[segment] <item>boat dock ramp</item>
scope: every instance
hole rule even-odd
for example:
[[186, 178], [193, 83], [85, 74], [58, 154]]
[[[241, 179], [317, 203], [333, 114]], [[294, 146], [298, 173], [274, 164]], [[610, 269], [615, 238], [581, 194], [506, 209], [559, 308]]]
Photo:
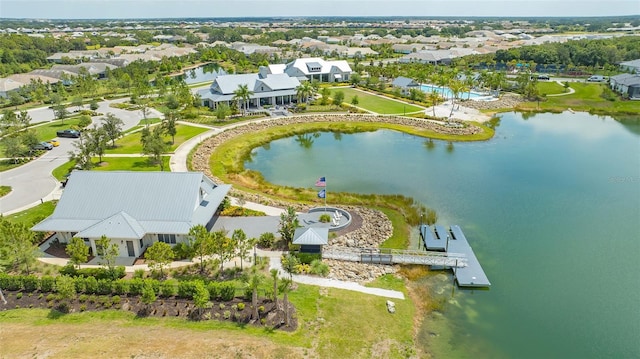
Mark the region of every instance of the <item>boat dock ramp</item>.
[[464, 234], [458, 225], [452, 225], [448, 231], [444, 226], [438, 225], [431, 226], [425, 225], [421, 225], [420, 232], [424, 247], [428, 251], [437, 251], [445, 253], [456, 253], [455, 257], [463, 258], [465, 262], [465, 266], [455, 265], [444, 265], [452, 269], [457, 282], [460, 287], [490, 287], [490, 283], [466, 238]]

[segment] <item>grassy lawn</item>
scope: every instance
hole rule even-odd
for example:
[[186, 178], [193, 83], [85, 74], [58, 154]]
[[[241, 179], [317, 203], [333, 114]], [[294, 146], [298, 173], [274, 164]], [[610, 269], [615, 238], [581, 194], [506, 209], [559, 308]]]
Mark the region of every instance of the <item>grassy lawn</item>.
[[22, 223], [26, 225], [31, 226], [37, 222], [52, 214], [57, 203], [57, 201], [49, 201], [43, 203], [39, 205], [23, 211], [13, 214], [6, 216], [5, 219], [17, 223]]
[[[125, 136], [116, 141], [116, 149], [107, 149], [106, 153], [111, 154], [137, 154], [142, 153], [142, 145], [140, 141], [141, 137], [141, 132], [139, 131]], [[175, 138], [175, 143], [171, 145], [169, 151], [173, 151], [181, 144], [189, 139], [209, 130], [206, 128], [178, 124], [176, 127], [177, 131]], [[171, 136], [165, 136], [167, 143], [171, 144]]]
[[[609, 91], [604, 84], [596, 84], [572, 82], [571, 86], [576, 92], [567, 96], [547, 97], [545, 101], [541, 101], [539, 110], [543, 111], [560, 112], [567, 110], [569, 108], [576, 111], [584, 111], [596, 114], [625, 115], [635, 115], [640, 114], [640, 103], [637, 101], [625, 101], [615, 98], [612, 102], [602, 97]], [[525, 110], [538, 110], [538, 105], [535, 101], [519, 104], [516, 109]]]
[[151, 125], [151, 124], [160, 123], [162, 120], [159, 118], [148, 118], [145, 123], [144, 119], [140, 121], [137, 125], [123, 132], [126, 134], [140, 129], [144, 127], [147, 123]]
[[[388, 358], [404, 358], [413, 352], [413, 317], [416, 309], [411, 300], [396, 300], [396, 314], [388, 314], [386, 307], [386, 298], [343, 290], [302, 285], [297, 285], [297, 289], [290, 293], [289, 298], [296, 307], [300, 324], [298, 329], [292, 333], [212, 320], [197, 322], [174, 318], [137, 318], [133, 313], [113, 310], [55, 315], [50, 310], [36, 309], [14, 309], [0, 312], [0, 322], [4, 332], [12, 335], [0, 335], [0, 343], [4, 357], [38, 357], [47, 354], [57, 358], [146, 356], [163, 357], [208, 357], [212, 353], [226, 353], [221, 357], [245, 357], [247, 353], [260, 358], [300, 358], [307, 357], [330, 358], [370, 358], [374, 356]], [[376, 280], [373, 286], [405, 291], [403, 280], [388, 276]], [[80, 336], [84, 339], [79, 341], [74, 339]]]
[[[92, 170], [101, 171], [115, 171], [119, 170], [126, 171], [160, 171], [160, 166], [156, 164], [150, 164], [148, 157], [103, 157], [103, 163], [99, 166], [93, 168]], [[170, 156], [163, 156], [164, 171], [169, 171]], [[94, 161], [97, 162], [97, 157]]]
[[0, 186], [0, 197], [2, 197], [6, 195], [11, 192], [11, 187], [9, 186]]
[[419, 111], [423, 110], [423, 108], [403, 103], [380, 96], [367, 93], [350, 88], [342, 88], [338, 89], [332, 89], [332, 96], [336, 91], [340, 91], [344, 92], [345, 96], [344, 102], [350, 104], [353, 97], [357, 95], [359, 102], [358, 107], [380, 114], [401, 114]]
[[[6, 171], [11, 169], [23, 165], [21, 164], [25, 164], [21, 162], [15, 164], [13, 160], [4, 160], [0, 161], [0, 172]], [[0, 157], [4, 156], [3, 155], [3, 150], [0, 146]]]
[[538, 81], [537, 85], [540, 95], [549, 95], [560, 94], [565, 93], [565, 88], [561, 85], [554, 81], [552, 82], [544, 82]]
[[55, 121], [42, 126], [32, 127], [36, 132], [38, 139], [45, 141], [57, 137], [56, 133], [57, 131], [67, 129], [78, 125], [80, 119], [76, 117], [77, 118], [65, 119], [63, 124], [61, 121]]

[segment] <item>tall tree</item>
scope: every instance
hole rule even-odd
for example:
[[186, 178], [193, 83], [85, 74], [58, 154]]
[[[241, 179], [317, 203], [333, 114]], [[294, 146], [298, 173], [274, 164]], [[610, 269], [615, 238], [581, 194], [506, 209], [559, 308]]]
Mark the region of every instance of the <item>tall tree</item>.
[[235, 100], [241, 103], [241, 107], [243, 110], [244, 115], [248, 109], [249, 100], [254, 93], [253, 91], [249, 90], [248, 85], [246, 84], [240, 84], [237, 89], [233, 92], [234, 94], [234, 100]]
[[252, 272], [247, 281], [247, 285], [252, 292], [252, 320], [259, 320], [258, 303], [258, 289], [264, 281], [264, 275], [257, 271], [257, 267], [253, 267]]
[[280, 287], [279, 285], [280, 290], [283, 294], [283, 307], [285, 319], [285, 326], [290, 327], [290, 311], [288, 299], [288, 293], [290, 292], [293, 282], [290, 278], [282, 278], [280, 282]]
[[94, 126], [94, 128], [88, 131], [88, 135], [86, 139], [87, 145], [90, 149], [93, 154], [99, 156], [99, 162], [102, 163], [102, 157], [106, 151], [109, 139], [107, 132], [104, 127], [100, 127]]
[[101, 256], [104, 264], [106, 265], [109, 270], [113, 269], [115, 262], [115, 260], [119, 253], [119, 248], [117, 244], [111, 242], [111, 240], [104, 234], [101, 238], [95, 241], [97, 253], [97, 255]]
[[189, 241], [190, 252], [194, 257], [198, 257], [200, 262], [200, 273], [204, 273], [204, 266], [205, 258], [213, 254], [214, 252], [214, 248], [213, 235], [209, 232], [205, 226], [201, 225], [197, 225], [190, 228], [189, 233]]
[[193, 299], [195, 307], [198, 309], [198, 318], [201, 318], [202, 314], [202, 310], [213, 305], [210, 301], [210, 294], [208, 290], [204, 284], [201, 280], [196, 280], [198, 281], [194, 281], [193, 294]]
[[174, 258], [174, 253], [170, 245], [166, 243], [162, 242], [156, 242], [148, 248], [145, 252], [145, 259], [149, 261], [149, 267], [153, 270], [159, 270], [161, 278], [164, 274], [163, 271], [164, 267], [168, 266]]
[[337, 107], [341, 106], [344, 101], [344, 98], [345, 96], [343, 91], [335, 91], [333, 94], [333, 99], [332, 104]]
[[66, 253], [71, 257], [69, 262], [75, 266], [78, 266], [79, 264], [87, 262], [88, 257], [89, 253], [89, 247], [85, 244], [83, 239], [78, 237], [73, 237], [67, 245], [65, 249]]
[[175, 142], [175, 136], [177, 133], [177, 126], [178, 114], [174, 111], [170, 111], [166, 113], [162, 123], [163, 128], [166, 134], [170, 135], [172, 138], [172, 144], [176, 143]]
[[435, 109], [438, 104], [440, 97], [438, 93], [434, 88], [429, 94], [429, 100], [432, 104], [433, 115], [434, 117], [436, 116]]
[[286, 243], [290, 243], [293, 239], [294, 234], [295, 230], [299, 227], [299, 222], [297, 216], [293, 207], [289, 206], [285, 212], [281, 214], [279, 226], [278, 231], [282, 238]]
[[115, 147], [115, 140], [121, 136], [122, 132], [122, 126], [125, 124], [122, 120], [111, 113], [107, 113], [105, 117], [101, 118], [102, 123], [102, 127], [106, 132], [108, 137], [112, 143], [112, 147]]
[[242, 229], [235, 229], [232, 235], [232, 241], [237, 244], [237, 254], [241, 261], [241, 269], [243, 269], [243, 261], [247, 256], [249, 251], [255, 243], [255, 239], [249, 239], [245, 233]]
[[163, 136], [164, 132], [162, 126], [156, 126], [148, 135], [141, 137], [142, 147], [143, 153], [149, 156], [151, 161], [159, 165], [162, 172], [164, 169], [164, 164], [162, 156], [169, 148], [169, 144], [165, 143]]
[[28, 274], [30, 273], [32, 266], [36, 262], [37, 248], [34, 242], [34, 233], [24, 224], [11, 222], [5, 219], [0, 218], [0, 266], [8, 270], [20, 270]]
[[309, 81], [303, 81], [296, 89], [296, 93], [298, 101], [301, 102], [308, 102], [309, 98], [313, 95], [314, 91], [313, 87]]

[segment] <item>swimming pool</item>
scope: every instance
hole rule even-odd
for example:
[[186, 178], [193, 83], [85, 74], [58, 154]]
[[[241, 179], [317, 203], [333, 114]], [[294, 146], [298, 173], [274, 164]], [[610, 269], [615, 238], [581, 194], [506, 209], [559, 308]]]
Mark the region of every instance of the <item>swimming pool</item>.
[[[422, 91], [428, 94], [435, 90], [439, 94], [443, 97], [450, 100], [453, 96], [452, 91], [447, 87], [438, 87], [438, 86], [422, 84], [420, 87], [421, 91]], [[458, 95], [460, 99], [462, 99], [483, 100], [487, 99], [490, 95], [486, 93], [481, 93], [470, 91], [472, 92], [464, 92]]]

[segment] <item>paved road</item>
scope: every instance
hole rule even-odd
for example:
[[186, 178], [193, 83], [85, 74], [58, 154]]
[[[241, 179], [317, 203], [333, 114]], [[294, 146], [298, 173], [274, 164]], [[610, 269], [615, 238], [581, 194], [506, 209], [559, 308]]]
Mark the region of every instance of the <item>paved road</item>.
[[[5, 172], [0, 172], [0, 184], [13, 187], [11, 193], [0, 198], [0, 213], [5, 215], [21, 211], [41, 202], [53, 199], [59, 199], [60, 193], [60, 184], [51, 174], [52, 170], [69, 161], [69, 152], [74, 149], [73, 143], [77, 139], [59, 138], [60, 146], [46, 153], [38, 159], [24, 165]], [[139, 111], [128, 111], [110, 107], [110, 103], [124, 102], [128, 99], [119, 99], [100, 102], [97, 112], [102, 114], [93, 118], [94, 123], [99, 124], [99, 118], [110, 112], [124, 121], [123, 131], [138, 124], [144, 118]], [[53, 112], [47, 107], [28, 110], [33, 123], [52, 121], [54, 117]], [[152, 110], [148, 117], [163, 117], [159, 111]]]

